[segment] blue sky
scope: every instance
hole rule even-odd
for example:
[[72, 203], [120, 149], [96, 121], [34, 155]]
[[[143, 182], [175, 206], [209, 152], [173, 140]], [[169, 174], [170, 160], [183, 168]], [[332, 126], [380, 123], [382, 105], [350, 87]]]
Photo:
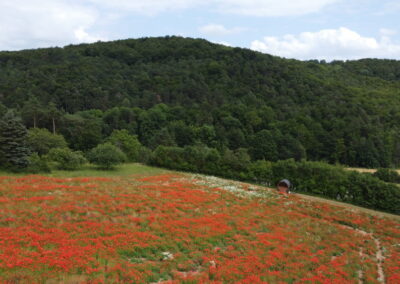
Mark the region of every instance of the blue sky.
[[204, 38], [210, 41], [227, 45], [243, 47], [283, 57], [301, 59], [325, 59], [329, 61], [335, 59], [357, 59], [366, 57], [400, 59], [400, 0], [238, 0], [58, 0], [0, 0], [0, 50], [16, 50], [41, 47], [62, 46], [69, 44], [151, 36], [179, 35], [187, 37]]

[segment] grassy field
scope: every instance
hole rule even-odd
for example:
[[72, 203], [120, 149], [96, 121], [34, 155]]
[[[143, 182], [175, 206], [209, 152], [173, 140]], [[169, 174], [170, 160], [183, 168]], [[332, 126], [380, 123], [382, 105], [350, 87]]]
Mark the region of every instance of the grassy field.
[[107, 170], [101, 170], [97, 168], [93, 165], [87, 165], [82, 169], [78, 171], [54, 171], [48, 176], [61, 177], [107, 177], [124, 176], [128, 176], [133, 174], [142, 176], [151, 175], [162, 174], [168, 172], [165, 170], [140, 164], [133, 163], [131, 164], [123, 164], [117, 167], [113, 170], [105, 171]]
[[[100, 170], [95, 166], [87, 163], [84, 167], [79, 170], [75, 171], [67, 171], [55, 170], [48, 174], [44, 174], [44, 176], [59, 177], [105, 177], [126, 176], [134, 174], [139, 175], [152, 175], [165, 173], [168, 171], [162, 169], [148, 166], [141, 164], [133, 163], [128, 164], [123, 164], [118, 166], [112, 170]], [[23, 176], [26, 174], [11, 174], [8, 172], [4, 172], [0, 171], [0, 176]]]
[[0, 176], [0, 283], [253, 283], [400, 283], [400, 220], [393, 216], [364, 211], [356, 207], [298, 195], [281, 195], [274, 190], [249, 184], [200, 175], [178, 173], [134, 164], [123, 166], [112, 172], [102, 172], [90, 167], [78, 172], [55, 172], [50, 175]]

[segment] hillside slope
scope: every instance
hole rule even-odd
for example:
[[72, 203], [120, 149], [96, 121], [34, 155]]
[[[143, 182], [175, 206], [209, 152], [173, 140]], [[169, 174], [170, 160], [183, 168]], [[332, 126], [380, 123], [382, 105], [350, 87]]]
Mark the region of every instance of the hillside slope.
[[104, 282], [153, 282], [172, 281], [179, 283], [183, 281], [216, 283], [225, 282], [254, 283], [282, 281], [288, 283], [398, 283], [400, 279], [400, 221], [395, 218], [385, 218], [293, 196], [278, 195], [275, 191], [260, 187], [206, 176], [166, 173], [161, 175], [152, 176], [134, 175], [122, 177], [81, 177], [71, 178], [32, 176], [10, 177], [0, 177], [0, 185], [2, 212], [0, 222], [0, 277], [2, 281], [29, 283], [36, 282], [93, 283]]
[[[52, 128], [51, 119], [55, 117], [32, 110], [32, 104], [22, 108], [29, 98], [36, 97], [45, 109], [47, 102], [53, 102], [57, 108], [75, 116], [64, 115], [60, 120], [60, 129], [72, 147], [81, 150], [91, 147], [115, 129], [127, 129], [138, 136], [142, 144], [153, 149], [159, 145], [177, 145], [181, 147], [200, 143], [219, 149], [228, 148], [234, 150], [246, 147], [254, 160], [261, 159], [273, 160], [291, 158], [299, 159], [322, 160], [355, 166], [372, 167], [400, 165], [400, 99], [399, 62], [386, 60], [368, 60], [326, 63], [322, 62], [288, 60], [244, 49], [213, 44], [204, 40], [175, 37], [135, 39], [15, 52], [0, 52], [0, 102], [9, 108], [19, 108], [28, 128], [33, 126], [32, 116], [36, 115], [39, 127]], [[82, 143], [69, 136], [83, 125], [90, 125], [92, 132], [79, 135], [88, 138]], [[97, 108], [98, 112], [78, 112]]]

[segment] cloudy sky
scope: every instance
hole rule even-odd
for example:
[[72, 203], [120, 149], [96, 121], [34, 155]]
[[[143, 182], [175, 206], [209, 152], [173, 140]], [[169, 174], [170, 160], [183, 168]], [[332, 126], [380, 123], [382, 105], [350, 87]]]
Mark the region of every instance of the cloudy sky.
[[307, 59], [356, 59], [370, 57], [400, 59], [400, 0], [111, 0], [0, 0], [0, 50], [17, 50], [41, 47], [60, 46], [80, 43], [152, 36], [178, 35], [188, 37], [204, 38], [213, 42], [234, 46], [244, 47], [263, 52], [288, 58]]

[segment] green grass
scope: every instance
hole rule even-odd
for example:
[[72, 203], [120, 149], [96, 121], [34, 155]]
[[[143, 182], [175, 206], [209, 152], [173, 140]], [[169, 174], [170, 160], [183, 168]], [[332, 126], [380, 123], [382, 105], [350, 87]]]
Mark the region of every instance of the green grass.
[[[55, 177], [102, 177], [123, 176], [134, 175], [134, 174], [146, 176], [147, 175], [154, 175], [166, 173], [169, 171], [163, 169], [152, 167], [136, 163], [129, 163], [120, 165], [111, 170], [99, 170], [96, 166], [89, 164], [86, 165], [80, 169], [75, 171], [69, 171], [53, 170], [52, 173], [44, 174], [39, 174], [41, 175]], [[26, 173], [18, 173], [18, 174], [2, 171], [0, 171], [0, 176], [15, 176], [26, 175]]]

